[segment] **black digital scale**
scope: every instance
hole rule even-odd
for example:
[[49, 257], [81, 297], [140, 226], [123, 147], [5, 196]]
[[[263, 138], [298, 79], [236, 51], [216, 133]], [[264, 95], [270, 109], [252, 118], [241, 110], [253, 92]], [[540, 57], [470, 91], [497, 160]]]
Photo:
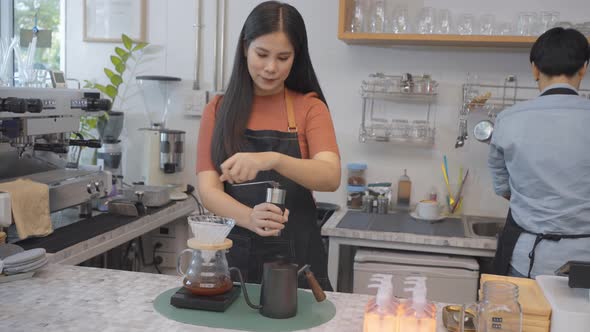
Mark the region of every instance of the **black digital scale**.
[[211, 296], [203, 296], [193, 295], [189, 290], [184, 287], [182, 287], [171, 297], [170, 302], [171, 305], [178, 308], [193, 309], [210, 311], [223, 312], [238, 298], [241, 292], [241, 286], [235, 284], [229, 292], [223, 294]]

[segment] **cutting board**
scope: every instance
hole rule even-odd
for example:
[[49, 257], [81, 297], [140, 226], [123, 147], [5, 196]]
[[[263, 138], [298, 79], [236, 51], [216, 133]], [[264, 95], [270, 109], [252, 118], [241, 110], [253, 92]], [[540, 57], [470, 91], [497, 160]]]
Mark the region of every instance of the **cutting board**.
[[551, 307], [549, 303], [546, 299], [541, 289], [535, 280], [525, 278], [521, 278], [486, 274], [482, 274], [480, 280], [480, 290], [484, 282], [493, 280], [510, 282], [516, 284], [519, 288], [519, 300], [518, 300], [522, 307], [525, 325], [527, 321], [539, 320], [543, 322], [550, 319], [551, 313]]

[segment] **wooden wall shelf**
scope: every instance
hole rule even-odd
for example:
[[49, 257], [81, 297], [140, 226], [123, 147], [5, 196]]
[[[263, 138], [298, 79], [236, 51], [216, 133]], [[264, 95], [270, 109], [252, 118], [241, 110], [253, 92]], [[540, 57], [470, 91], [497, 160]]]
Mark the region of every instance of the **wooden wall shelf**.
[[383, 46], [394, 45], [412, 45], [435, 46], [450, 46], [473, 47], [495, 47], [518, 48], [527, 48], [531, 47], [537, 37], [525, 36], [495, 36], [473, 35], [448, 35], [434, 34], [430, 35], [422, 34], [402, 34], [380, 33], [353, 33], [341, 31], [337, 37], [348, 44], [358, 44]]
[[338, 38], [348, 44], [355, 44], [385, 46], [402, 45], [445, 46], [454, 47], [458, 46], [463, 47], [518, 48], [530, 48], [538, 37], [532, 36], [501, 36], [475, 35], [411, 34], [375, 33], [354, 33], [348, 32], [348, 28], [354, 5], [354, 0], [340, 0], [339, 5], [339, 15]]

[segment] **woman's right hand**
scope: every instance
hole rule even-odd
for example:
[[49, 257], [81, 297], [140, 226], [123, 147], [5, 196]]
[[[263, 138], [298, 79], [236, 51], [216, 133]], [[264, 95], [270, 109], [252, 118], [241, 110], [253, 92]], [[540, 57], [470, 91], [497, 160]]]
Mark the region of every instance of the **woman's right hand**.
[[278, 206], [270, 203], [262, 203], [255, 206], [252, 210], [249, 217], [249, 226], [246, 228], [262, 237], [274, 236], [278, 236], [279, 232], [285, 227], [284, 224], [288, 219], [289, 212], [286, 208], [284, 214]]

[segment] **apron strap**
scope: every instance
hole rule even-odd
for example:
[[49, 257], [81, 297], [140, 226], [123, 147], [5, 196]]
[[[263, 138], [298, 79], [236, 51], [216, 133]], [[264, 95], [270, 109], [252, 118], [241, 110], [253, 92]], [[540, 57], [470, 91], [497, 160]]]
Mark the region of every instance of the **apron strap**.
[[287, 112], [288, 120], [288, 132], [297, 132], [297, 128], [293, 106], [292, 98], [290, 94], [287, 89], [286, 87], [285, 89], [285, 99]]
[[531, 279], [531, 272], [534, 264], [535, 256], [535, 251], [537, 246], [541, 241], [545, 240], [558, 242], [562, 239], [571, 239], [590, 238], [590, 234], [565, 235], [553, 234], [547, 234], [537, 233], [537, 234], [526, 231], [524, 231], [531, 234], [536, 235], [535, 241], [532, 249], [528, 256], [529, 256], [529, 267], [527, 277]]

